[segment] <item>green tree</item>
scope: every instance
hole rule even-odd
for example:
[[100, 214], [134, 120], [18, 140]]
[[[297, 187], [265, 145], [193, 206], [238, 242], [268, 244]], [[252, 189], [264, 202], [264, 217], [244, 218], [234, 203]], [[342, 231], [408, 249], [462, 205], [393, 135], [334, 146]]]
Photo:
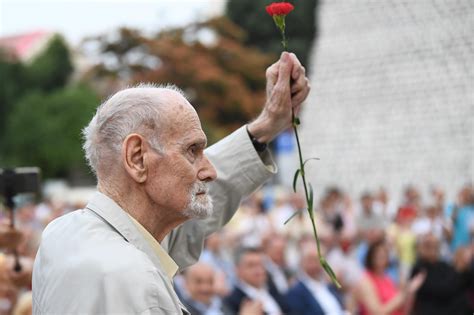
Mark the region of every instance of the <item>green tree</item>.
[[7, 166], [39, 166], [42, 170], [45, 177], [67, 177], [79, 170], [85, 172], [86, 167], [81, 148], [81, 129], [88, 123], [94, 112], [99, 100], [95, 92], [86, 87], [79, 86], [62, 89], [49, 93], [38, 91], [31, 92], [16, 103], [10, 115], [6, 128], [4, 151]]
[[6, 56], [0, 55], [0, 79], [2, 83], [0, 85], [0, 151], [2, 148], [1, 143], [3, 143], [2, 139], [5, 132], [5, 127], [8, 115], [14, 104], [26, 89], [26, 84], [27, 78], [25, 66], [19, 62], [7, 60]]
[[70, 53], [68, 48], [62, 37], [58, 36], [54, 36], [51, 40], [47, 48], [33, 60], [31, 64], [27, 66], [28, 75], [31, 87], [40, 89], [44, 91], [50, 91], [65, 86], [69, 78], [73, 71], [73, 66], [71, 60]]
[[[275, 1], [267, 0], [228, 0], [226, 8], [226, 15], [236, 24], [243, 28], [248, 35], [244, 44], [257, 47], [266, 52], [272, 52], [279, 55], [281, 50], [280, 36], [272, 20], [265, 10], [265, 6]], [[286, 33], [289, 43], [289, 50], [295, 53], [306, 67], [309, 65], [309, 54], [311, 50], [313, 42], [317, 34], [316, 19], [318, 0], [306, 0], [304, 1], [287, 1], [294, 4], [295, 8], [286, 18]]]

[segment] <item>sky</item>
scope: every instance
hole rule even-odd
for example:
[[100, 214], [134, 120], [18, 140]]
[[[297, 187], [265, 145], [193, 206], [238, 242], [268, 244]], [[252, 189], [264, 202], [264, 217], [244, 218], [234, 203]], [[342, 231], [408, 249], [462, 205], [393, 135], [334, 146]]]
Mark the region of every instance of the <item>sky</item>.
[[81, 0], [0, 0], [0, 37], [19, 34], [36, 30], [55, 31], [62, 33], [72, 45], [77, 45], [84, 36], [97, 35], [108, 32], [123, 26], [140, 29], [145, 32], [152, 32], [167, 27], [184, 25], [190, 22], [203, 19], [222, 12], [226, 0]]

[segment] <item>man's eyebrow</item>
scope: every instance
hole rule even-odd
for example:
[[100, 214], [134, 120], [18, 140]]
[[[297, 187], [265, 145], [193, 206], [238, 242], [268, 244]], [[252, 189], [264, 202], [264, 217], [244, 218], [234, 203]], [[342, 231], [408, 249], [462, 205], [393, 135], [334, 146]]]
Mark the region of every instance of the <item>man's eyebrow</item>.
[[189, 145], [196, 145], [200, 147], [206, 147], [207, 143], [207, 138], [203, 137], [204, 138], [194, 139], [189, 139], [186, 141], [188, 144]]

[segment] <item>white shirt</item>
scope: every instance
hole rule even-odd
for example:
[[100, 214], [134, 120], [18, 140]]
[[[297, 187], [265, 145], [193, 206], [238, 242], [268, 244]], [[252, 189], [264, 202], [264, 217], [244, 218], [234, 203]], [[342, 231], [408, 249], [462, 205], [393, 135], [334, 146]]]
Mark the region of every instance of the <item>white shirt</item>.
[[288, 290], [288, 282], [284, 273], [280, 267], [276, 264], [269, 258], [265, 260], [265, 265], [267, 270], [270, 274], [275, 285], [277, 289], [280, 294], [285, 294]]
[[330, 292], [326, 284], [320, 282], [308, 276], [307, 274], [303, 273], [301, 279], [304, 284], [310, 291], [321, 307], [326, 315], [344, 315], [345, 313], [341, 307], [335, 296]]
[[245, 294], [254, 300], [259, 300], [263, 305], [263, 311], [269, 315], [281, 315], [282, 312], [278, 304], [265, 288], [256, 288], [247, 284], [243, 282], [239, 282], [238, 286], [243, 290]]

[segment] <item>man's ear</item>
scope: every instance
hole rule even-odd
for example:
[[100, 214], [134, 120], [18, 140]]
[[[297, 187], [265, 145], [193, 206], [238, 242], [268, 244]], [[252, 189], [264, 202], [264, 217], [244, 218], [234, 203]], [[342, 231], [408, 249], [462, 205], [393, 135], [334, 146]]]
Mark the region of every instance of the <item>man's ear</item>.
[[147, 177], [147, 167], [145, 161], [145, 154], [147, 150], [146, 141], [141, 135], [137, 134], [129, 134], [123, 142], [121, 155], [123, 165], [127, 173], [138, 183], [142, 183], [146, 181]]

